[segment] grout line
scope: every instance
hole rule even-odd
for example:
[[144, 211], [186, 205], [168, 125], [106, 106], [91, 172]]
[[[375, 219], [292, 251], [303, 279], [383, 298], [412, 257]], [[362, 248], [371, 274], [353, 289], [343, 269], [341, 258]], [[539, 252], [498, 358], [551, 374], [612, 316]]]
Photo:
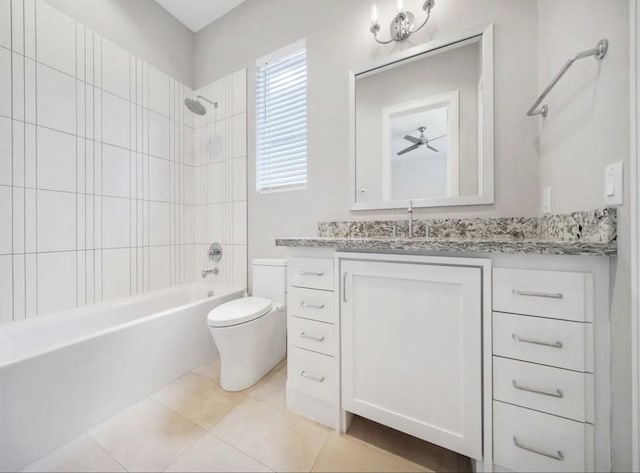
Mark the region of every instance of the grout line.
[[100, 443], [92, 436], [90, 435], [88, 431], [86, 431], [85, 434], [88, 438], [92, 440], [101, 450], [117, 464], [124, 470], [122, 471], [128, 472], [129, 470], [116, 458]]
[[[100, 148], [100, 193], [103, 194], [104, 190], [104, 152], [104, 98], [103, 67], [103, 38], [101, 35], [100, 40], [99, 62], [100, 60], [100, 88], [101, 92], [100, 107], [100, 140], [103, 144]], [[101, 249], [100, 256], [100, 270], [101, 274], [100, 279], [100, 301], [104, 301], [104, 251]], [[100, 198], [101, 211], [100, 238], [101, 246], [104, 247], [104, 197]]]
[[[10, 89], [11, 97], [11, 115], [14, 115], [14, 73], [13, 37], [13, 1], [11, 1], [9, 6], [10, 20], [9, 18], [10, 28], [10, 42], [11, 46], [10, 57], [10, 63], [11, 85]], [[12, 255], [11, 260], [11, 320], [15, 322], [15, 268], [14, 259]], [[11, 173], [10, 180], [12, 187], [14, 183], [14, 159], [15, 155], [14, 136], [14, 124], [12, 119], [10, 126], [11, 134]], [[14, 232], [14, 210], [13, 188], [10, 188], [10, 195], [11, 219], [11, 249], [12, 253], [15, 251]], [[27, 134], [25, 129], [24, 135]], [[2, 314], [0, 314], [0, 322], [1, 318]], [[23, 79], [25, 74], [23, 72]]]
[[[26, 253], [23, 258], [23, 316], [25, 320], [27, 317], [27, 260]], [[23, 247], [26, 252], [26, 223], [27, 219], [26, 194], [26, 187], [23, 191], [23, 204], [22, 208], [23, 224]], [[25, 123], [25, 130], [23, 134], [23, 147], [24, 151], [23, 168], [23, 183], [26, 183], [27, 155], [27, 127]], [[27, 115], [27, 101], [26, 72], [26, 59], [25, 61], [25, 72], [23, 75], [23, 88], [25, 108], [25, 120]], [[26, 26], [25, 3], [23, 0], [23, 43], [26, 53]], [[15, 321], [15, 305], [13, 317]], [[12, 146], [12, 159], [13, 157], [13, 148]], [[34, 18], [34, 27], [35, 25], [35, 16]]]
[[[38, 259], [36, 254], [35, 261], [35, 311], [34, 316], [39, 316], [39, 296]], [[37, 14], [38, 6], [38, 2], [34, 2], [34, 58], [37, 62], [38, 54]], [[35, 105], [35, 120], [37, 124], [39, 122], [38, 103], [38, 70], [37, 65], [34, 68], [35, 90]], [[38, 245], [38, 193], [34, 191], [35, 209], [35, 248], [37, 253]], [[36, 188], [38, 187], [38, 139], [37, 126], [35, 132], [35, 143], [34, 147], [35, 151], [35, 169], [34, 167]], [[26, 216], [26, 202], [25, 204], [25, 218]], [[26, 135], [26, 125], [25, 127], [25, 137]]]
[[309, 472], [313, 472], [317, 464], [320, 457], [324, 451], [329, 441], [330, 436], [332, 432], [328, 432], [326, 436], [322, 447], [319, 451]]
[[[79, 199], [77, 191], [78, 189], [78, 139], [77, 136], [74, 140], [76, 158], [75, 163], [76, 198], [75, 227], [76, 264], [75, 267], [75, 279], [76, 307], [79, 307], [79, 292], [78, 288], [79, 284], [78, 265], [79, 265], [78, 240], [79, 227], [78, 222]], [[76, 77], [78, 74], [78, 23], [74, 21], [75, 31], [74, 39], [75, 51], [75, 63]], [[79, 128], [78, 119], [78, 82], [76, 79], [75, 84], [75, 131], [77, 132]]]
[[[271, 467], [259, 460], [249, 453], [244, 451], [220, 437], [214, 433], [209, 431], [209, 434], [230, 447], [244, 455], [247, 456], [253, 460], [266, 468], [271, 471], [276, 471], [276, 469]], [[222, 418], [219, 422], [223, 420], [228, 414]]]

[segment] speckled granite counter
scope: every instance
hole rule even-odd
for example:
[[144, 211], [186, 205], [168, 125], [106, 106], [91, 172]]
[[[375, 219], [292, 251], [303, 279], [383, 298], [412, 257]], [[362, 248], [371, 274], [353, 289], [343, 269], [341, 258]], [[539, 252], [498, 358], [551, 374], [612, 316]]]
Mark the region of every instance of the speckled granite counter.
[[568, 255], [613, 256], [617, 254], [617, 243], [557, 242], [526, 240], [516, 241], [484, 240], [440, 239], [354, 238], [309, 237], [311, 238], [282, 238], [276, 240], [276, 246], [295, 247], [317, 247], [334, 248], [341, 250], [382, 252], [380, 251], [435, 252], [495, 253], [512, 253]]
[[407, 220], [335, 222], [324, 222], [319, 224], [319, 237], [281, 238], [276, 240], [276, 246], [297, 247], [322, 247], [348, 251], [439, 252], [490, 253], [608, 256], [617, 256], [617, 223], [615, 207], [597, 210], [535, 217], [454, 219], [427, 219], [414, 221], [414, 238], [408, 238]]

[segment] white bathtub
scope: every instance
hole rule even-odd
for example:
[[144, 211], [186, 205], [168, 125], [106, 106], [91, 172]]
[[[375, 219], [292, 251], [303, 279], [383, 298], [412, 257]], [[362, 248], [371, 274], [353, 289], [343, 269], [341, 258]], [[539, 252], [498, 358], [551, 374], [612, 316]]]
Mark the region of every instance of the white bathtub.
[[0, 328], [0, 471], [16, 471], [52, 450], [214, 357], [216, 352], [206, 321], [207, 314], [216, 305], [243, 296], [244, 290], [225, 287], [213, 288], [214, 296], [208, 297], [209, 288], [202, 285], [187, 285], [16, 323]]

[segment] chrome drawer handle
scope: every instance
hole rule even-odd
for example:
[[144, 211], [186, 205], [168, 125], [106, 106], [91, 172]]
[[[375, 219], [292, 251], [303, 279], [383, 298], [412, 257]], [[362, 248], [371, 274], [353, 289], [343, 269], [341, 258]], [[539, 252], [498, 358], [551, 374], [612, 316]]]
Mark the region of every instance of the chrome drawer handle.
[[520, 384], [515, 380], [512, 380], [513, 387], [519, 390], [533, 393], [562, 399], [564, 396], [563, 391], [559, 389], [549, 390], [540, 389]]
[[323, 342], [325, 340], [325, 336], [316, 337], [316, 336], [309, 335], [304, 332], [304, 331], [300, 333], [300, 335], [301, 337], [319, 342]]
[[564, 461], [564, 454], [559, 449], [555, 452], [551, 452], [520, 442], [517, 437], [514, 436], [513, 439], [514, 444], [519, 448], [533, 453], [553, 459], [559, 461]]
[[560, 349], [563, 348], [563, 343], [559, 341], [551, 342], [546, 341], [527, 338], [520, 337], [513, 333], [512, 336], [513, 340], [524, 343], [538, 345]]
[[303, 301], [303, 302], [300, 303], [300, 306], [304, 308], [309, 308], [321, 310], [324, 309], [325, 305], [323, 304], [313, 304], [307, 303]]
[[313, 276], [320, 277], [324, 275], [324, 272], [318, 272], [304, 271], [300, 271], [300, 275], [303, 276]]
[[320, 376], [320, 377], [312, 375], [303, 370], [302, 372], [301, 370], [301, 375], [304, 379], [305, 378], [321, 383], [324, 382], [325, 378], [324, 376]]
[[553, 299], [563, 299], [563, 293], [546, 293], [531, 291], [513, 289], [513, 294], [516, 295], [528, 297], [535, 297]]

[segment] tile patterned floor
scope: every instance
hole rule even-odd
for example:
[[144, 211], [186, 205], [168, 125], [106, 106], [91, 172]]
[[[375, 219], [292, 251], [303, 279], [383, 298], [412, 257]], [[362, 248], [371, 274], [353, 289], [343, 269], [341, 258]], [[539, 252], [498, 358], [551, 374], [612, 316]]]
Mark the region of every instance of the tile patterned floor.
[[366, 472], [471, 471], [468, 459], [396, 431], [356, 417], [348, 435], [339, 435], [327, 428], [287, 411], [285, 407], [286, 365], [281, 365], [253, 387], [241, 393], [227, 393], [218, 386], [219, 366], [212, 362], [189, 373], [143, 400], [33, 463], [23, 471], [104, 472], [138, 471], [197, 472], [266, 472], [270, 471], [317, 472]]

